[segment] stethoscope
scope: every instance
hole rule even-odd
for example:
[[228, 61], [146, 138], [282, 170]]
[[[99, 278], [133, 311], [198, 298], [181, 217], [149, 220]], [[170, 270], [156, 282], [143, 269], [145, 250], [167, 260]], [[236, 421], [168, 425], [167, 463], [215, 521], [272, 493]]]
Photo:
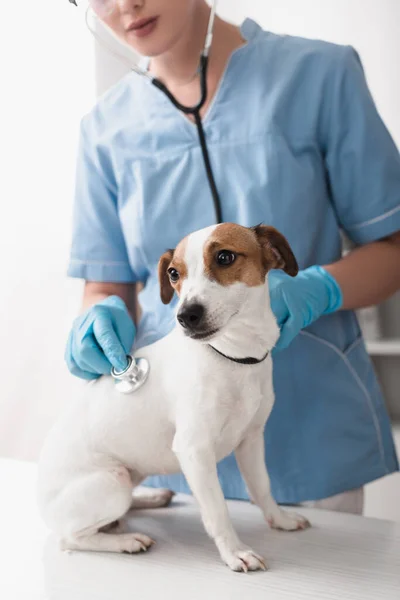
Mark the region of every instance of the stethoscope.
[[[130, 69], [139, 75], [147, 78], [151, 84], [163, 92], [176, 108], [184, 114], [193, 116], [196, 125], [203, 158], [207, 177], [213, 201], [216, 219], [218, 224], [223, 222], [221, 204], [212, 169], [200, 112], [206, 102], [208, 93], [207, 78], [209, 53], [212, 43], [217, 0], [213, 0], [211, 7], [204, 47], [201, 53], [197, 71], [200, 77], [200, 97], [198, 103], [192, 106], [186, 106], [180, 103], [162, 82], [137, 64], [133, 64], [117, 53], [99, 37], [89, 21], [90, 6], [85, 12], [86, 25], [97, 41], [106, 46], [109, 51], [123, 61], [127, 63]], [[150, 367], [146, 358], [137, 358], [127, 355], [128, 365], [123, 371], [118, 371], [112, 368], [111, 373], [116, 382], [116, 389], [122, 393], [131, 393], [140, 388], [146, 381], [149, 375]], [[77, 0], [69, 0], [69, 1], [77, 6]]]

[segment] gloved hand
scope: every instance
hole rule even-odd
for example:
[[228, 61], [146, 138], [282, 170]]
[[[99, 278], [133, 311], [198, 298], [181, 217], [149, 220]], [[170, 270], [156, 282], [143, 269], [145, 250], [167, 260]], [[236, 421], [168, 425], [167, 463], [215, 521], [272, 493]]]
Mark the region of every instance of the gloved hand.
[[68, 340], [65, 355], [65, 359], [71, 373], [83, 379], [96, 379], [102, 374], [109, 374], [113, 365], [119, 372], [127, 367], [126, 355], [130, 352], [135, 335], [135, 326], [122, 299], [117, 296], [110, 296], [88, 309], [74, 321]]
[[281, 331], [280, 337], [275, 347], [278, 351], [287, 347], [300, 331], [318, 319], [321, 315], [328, 314], [337, 310], [341, 307], [343, 300], [341, 290], [335, 279], [323, 268], [319, 266], [313, 266], [299, 272], [294, 278], [279, 270], [272, 270], [268, 276], [271, 307]]

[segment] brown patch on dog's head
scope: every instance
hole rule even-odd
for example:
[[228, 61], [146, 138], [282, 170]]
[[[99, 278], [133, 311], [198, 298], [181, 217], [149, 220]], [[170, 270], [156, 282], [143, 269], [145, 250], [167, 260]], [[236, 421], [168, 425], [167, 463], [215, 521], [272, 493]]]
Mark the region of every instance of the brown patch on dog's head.
[[[262, 284], [262, 268], [260, 248], [256, 238], [250, 229], [231, 223], [225, 223], [216, 227], [204, 247], [204, 258], [205, 272], [206, 276], [224, 286], [230, 285], [238, 281], [240, 281], [250, 286], [256, 286]], [[231, 264], [224, 266], [218, 263], [219, 258], [223, 252], [231, 253], [235, 256], [234, 260]]]
[[[274, 228], [269, 226], [259, 225], [253, 228], [247, 228], [231, 223], [225, 223], [216, 227], [204, 247], [204, 260], [206, 276], [224, 286], [230, 285], [236, 282], [242, 282], [249, 286], [257, 286], [262, 284], [268, 271], [272, 269], [282, 269], [291, 276], [297, 275], [298, 269], [297, 262], [285, 237]], [[231, 253], [234, 257], [233, 261], [225, 266], [218, 263], [220, 258], [230, 258], [222, 255], [226, 252]]]
[[[185, 237], [178, 245], [175, 250], [167, 250], [161, 257], [159, 261], [158, 270], [161, 300], [165, 304], [171, 303], [173, 296], [175, 290], [179, 296], [183, 280], [187, 277], [187, 266], [184, 257], [187, 240]], [[180, 275], [176, 282], [173, 281], [169, 272], [172, 268]]]

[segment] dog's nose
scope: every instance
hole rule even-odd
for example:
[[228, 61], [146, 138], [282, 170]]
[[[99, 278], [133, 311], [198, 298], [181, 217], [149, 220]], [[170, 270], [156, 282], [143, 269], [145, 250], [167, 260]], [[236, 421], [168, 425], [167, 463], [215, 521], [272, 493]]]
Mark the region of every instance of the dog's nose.
[[203, 318], [205, 312], [204, 307], [200, 304], [189, 304], [191, 305], [182, 306], [178, 313], [177, 318], [178, 321], [183, 328], [194, 329], [198, 328]]

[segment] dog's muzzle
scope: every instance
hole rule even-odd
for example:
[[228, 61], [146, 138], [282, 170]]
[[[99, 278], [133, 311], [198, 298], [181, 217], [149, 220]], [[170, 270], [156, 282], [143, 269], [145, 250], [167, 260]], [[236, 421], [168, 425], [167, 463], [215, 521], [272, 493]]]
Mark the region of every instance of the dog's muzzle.
[[189, 304], [183, 304], [179, 311], [177, 315], [177, 319], [180, 325], [185, 329], [195, 332], [203, 328], [204, 317], [205, 315], [205, 310], [204, 306], [198, 303], [193, 303]]
[[205, 341], [213, 337], [218, 332], [218, 328], [216, 328], [207, 320], [207, 312], [203, 304], [192, 302], [194, 303], [184, 303], [177, 314], [177, 319], [187, 336], [195, 340], [201, 340]]

